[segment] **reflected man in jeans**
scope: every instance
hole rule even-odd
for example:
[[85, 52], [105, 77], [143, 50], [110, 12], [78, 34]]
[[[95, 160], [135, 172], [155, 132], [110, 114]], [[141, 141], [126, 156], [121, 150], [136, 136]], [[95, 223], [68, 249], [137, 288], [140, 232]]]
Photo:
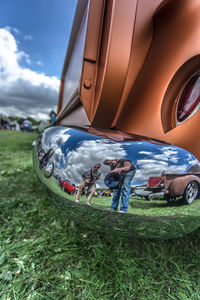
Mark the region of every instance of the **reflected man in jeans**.
[[119, 174], [120, 176], [120, 183], [118, 187], [114, 189], [114, 193], [110, 209], [116, 211], [118, 207], [120, 197], [121, 197], [120, 210], [119, 212], [125, 213], [128, 211], [128, 207], [131, 190], [131, 182], [135, 174], [136, 170], [136, 168], [132, 162], [123, 158], [119, 159], [111, 159], [113, 160], [108, 159], [104, 161], [104, 164], [110, 166], [111, 170], [110, 173], [114, 172]]

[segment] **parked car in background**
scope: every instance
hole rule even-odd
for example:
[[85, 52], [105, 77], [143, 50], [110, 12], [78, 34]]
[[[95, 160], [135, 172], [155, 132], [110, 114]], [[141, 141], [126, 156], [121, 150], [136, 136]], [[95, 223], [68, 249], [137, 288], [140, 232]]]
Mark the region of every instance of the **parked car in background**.
[[66, 180], [62, 180], [61, 184], [63, 191], [65, 191], [71, 195], [72, 195], [76, 192], [76, 188], [72, 185], [70, 181]]
[[136, 190], [136, 194], [149, 200], [160, 198], [166, 199], [170, 203], [174, 203], [178, 198], [182, 197], [183, 203], [186, 204], [191, 204], [200, 194], [200, 169], [199, 165], [194, 165], [190, 168], [189, 168], [186, 174], [166, 174], [163, 172], [161, 176], [154, 177], [150, 177], [148, 183], [147, 187], [140, 191]]

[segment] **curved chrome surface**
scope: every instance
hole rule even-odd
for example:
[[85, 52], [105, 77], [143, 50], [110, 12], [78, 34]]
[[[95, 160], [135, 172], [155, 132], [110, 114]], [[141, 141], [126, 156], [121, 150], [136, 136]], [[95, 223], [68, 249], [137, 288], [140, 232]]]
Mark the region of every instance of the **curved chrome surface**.
[[[37, 142], [33, 144], [33, 162], [36, 173], [41, 181], [47, 188], [51, 196], [51, 200], [71, 218], [87, 227], [102, 231], [114, 232], [126, 235], [147, 238], [170, 238], [180, 236], [193, 230], [199, 227], [200, 206], [197, 199], [192, 205], [180, 205], [179, 201], [176, 205], [170, 205], [167, 201], [163, 199], [164, 192], [160, 191], [155, 195], [149, 195], [148, 191], [144, 190], [144, 185], [147, 183], [149, 176], [158, 176], [166, 170], [171, 171], [174, 167], [174, 173], [186, 171], [186, 163], [182, 165], [178, 164], [179, 159], [178, 154], [183, 161], [187, 158], [189, 164], [193, 163], [194, 157], [189, 153], [168, 145], [164, 146], [151, 144], [147, 142], [135, 141], [131, 141], [117, 142], [85, 132], [75, 129], [60, 127], [52, 127], [45, 130], [38, 138]], [[105, 185], [104, 181], [105, 177], [112, 169], [104, 160], [119, 160], [123, 158], [127, 161], [131, 161], [136, 168], [132, 175], [134, 175], [129, 186], [131, 189], [127, 210], [123, 211], [120, 198], [117, 212], [110, 209], [115, 190], [111, 190]], [[97, 175], [95, 186], [88, 186], [80, 192], [79, 203], [76, 199], [85, 170], [93, 168], [96, 164], [101, 164], [98, 171], [101, 175]], [[88, 201], [92, 188], [96, 189], [90, 200], [89, 206]], [[150, 201], [145, 200], [147, 194]], [[121, 211], [128, 213], [117, 213]], [[143, 194], [141, 192], [143, 186]]]

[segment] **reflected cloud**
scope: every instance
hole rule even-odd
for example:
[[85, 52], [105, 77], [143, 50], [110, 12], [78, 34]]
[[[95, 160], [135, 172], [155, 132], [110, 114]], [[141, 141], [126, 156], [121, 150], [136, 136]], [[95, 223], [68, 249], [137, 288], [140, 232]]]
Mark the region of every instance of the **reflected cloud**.
[[52, 159], [54, 163], [54, 175], [60, 176], [63, 179], [68, 179], [76, 185], [80, 183], [82, 175], [85, 169], [90, 168], [94, 165], [98, 163], [102, 164], [101, 168], [102, 178], [97, 184], [97, 186], [105, 186], [103, 180], [103, 179], [110, 169], [108, 166], [103, 165], [103, 161], [106, 159], [120, 158], [126, 156], [126, 151], [120, 143], [116, 144], [115, 142], [97, 137], [91, 140], [91, 135], [85, 133], [81, 133], [75, 130], [57, 127], [53, 127], [46, 130], [43, 135], [42, 140], [42, 147], [46, 153], [50, 148], [54, 149], [54, 154]]
[[[76, 185], [81, 181], [81, 176], [86, 168], [90, 168], [96, 164], [96, 163], [100, 163], [102, 165], [100, 170], [103, 178], [107, 174], [110, 169], [108, 166], [103, 165], [103, 161], [106, 159], [112, 159], [114, 158], [119, 159], [122, 157], [126, 156], [126, 152], [121, 144], [116, 145], [116, 144], [105, 139], [102, 139], [94, 141], [83, 141], [76, 149], [71, 151], [67, 153], [65, 166], [64, 164], [63, 169], [63, 173], [66, 177], [71, 179]], [[97, 184], [99, 186], [104, 186], [102, 178]]]
[[155, 146], [155, 151], [140, 150], [144, 142], [133, 142], [117, 143], [113, 141], [83, 132], [74, 129], [62, 127], [51, 127], [44, 131], [42, 138], [42, 147], [46, 153], [50, 149], [54, 149], [54, 154], [52, 158], [54, 165], [54, 175], [69, 180], [76, 185], [80, 183], [83, 173], [86, 168], [90, 168], [97, 163], [101, 163], [101, 170], [102, 175], [97, 184], [98, 187], [105, 187], [103, 179], [110, 169], [108, 166], [103, 165], [103, 161], [106, 159], [119, 159], [123, 157], [130, 160], [135, 164], [137, 168], [132, 185], [135, 185], [134, 182], [142, 184], [146, 184], [150, 176], [159, 176], [164, 171], [167, 173], [186, 173], [188, 166], [199, 162], [189, 153], [185, 154], [185, 159], [180, 161], [180, 155], [178, 148], [170, 146]]

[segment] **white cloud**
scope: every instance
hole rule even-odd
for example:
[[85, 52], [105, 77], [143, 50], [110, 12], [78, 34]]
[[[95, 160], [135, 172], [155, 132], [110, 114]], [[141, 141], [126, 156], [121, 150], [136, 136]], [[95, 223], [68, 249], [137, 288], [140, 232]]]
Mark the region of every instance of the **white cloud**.
[[31, 63], [30, 56], [26, 53], [23, 51], [18, 51], [20, 52], [16, 53], [16, 55], [18, 62], [20, 62], [24, 60], [26, 63], [30, 65]]
[[12, 27], [14, 28], [10, 28], [12, 29], [14, 33], [19, 34], [22, 32], [16, 28]]
[[[138, 159], [137, 162], [138, 170], [137, 168], [136, 174], [134, 178], [136, 181], [140, 181], [142, 183], [147, 183], [150, 176], [160, 176], [163, 171], [165, 171], [165, 173], [186, 173], [188, 164], [184, 161], [181, 165], [179, 162], [179, 155], [178, 150], [173, 147], [161, 147], [160, 149], [160, 153], [157, 153], [157, 151], [154, 153], [146, 151], [140, 151], [139, 154], [143, 154], [145, 156], [141, 159]], [[147, 156], [152, 156], [149, 160]], [[191, 155], [190, 160], [192, 157]]]
[[126, 151], [123, 148], [121, 144], [117, 144], [112, 142], [107, 142], [109, 141], [105, 139], [96, 140], [84, 141], [75, 149], [67, 153], [66, 160], [66, 164], [64, 170], [64, 175], [76, 184], [79, 184], [81, 180], [81, 176], [86, 168], [92, 168], [95, 164], [100, 163], [101, 165], [100, 171], [102, 174], [101, 178], [98, 183], [99, 185], [103, 186], [103, 180], [105, 176], [109, 171], [110, 167], [103, 165], [103, 161], [106, 159], [111, 159], [115, 158], [118, 159], [126, 155]]
[[5, 27], [4, 28], [4, 29], [10, 32], [13, 32], [18, 35], [22, 32], [21, 31], [14, 27], [7, 26]]
[[31, 60], [28, 54], [18, 49], [17, 43], [9, 28], [4, 29], [0, 28], [0, 87], [1, 91], [0, 96], [0, 114], [8, 115], [12, 113], [12, 115], [20, 115], [24, 117], [31, 116], [38, 118], [39, 115], [48, 118], [48, 114], [52, 109], [55, 110], [58, 97], [58, 93], [60, 81], [55, 76], [49, 77], [44, 74], [40, 74], [27, 68], [21, 66], [22, 61], [29, 65], [31, 64]]
[[40, 61], [36, 61], [36, 64], [38, 65], [42, 65], [44, 64]]
[[29, 41], [33, 40], [33, 37], [29, 35], [25, 35], [24, 38], [24, 40], [28, 40]]
[[150, 156], [154, 154], [152, 152], [144, 151], [140, 151], [139, 154], [146, 155]]
[[[77, 185], [81, 182], [82, 175], [85, 169], [93, 167], [97, 163], [101, 163], [101, 167], [100, 172], [103, 174], [98, 182], [98, 186], [104, 186], [104, 179], [105, 175], [110, 171], [110, 167], [103, 165], [103, 161], [106, 159], [111, 159], [115, 158], [118, 159], [126, 155], [126, 151], [124, 150], [122, 145], [118, 143], [111, 142], [105, 139], [93, 140], [85, 140], [81, 141], [77, 148], [67, 153], [66, 157], [62, 152], [60, 147], [62, 143], [66, 142], [70, 136], [66, 128], [56, 127], [45, 130], [42, 141], [43, 149], [47, 152], [50, 148], [54, 149], [54, 153], [53, 160], [55, 168], [54, 169], [54, 175], [59, 175], [63, 179], [68, 179], [73, 183]], [[61, 158], [63, 163], [63, 168], [60, 167]]]
[[188, 153], [187, 156], [186, 161], [187, 159], [187, 163], [191, 166], [196, 164], [200, 166], [200, 161], [198, 160], [192, 155]]

